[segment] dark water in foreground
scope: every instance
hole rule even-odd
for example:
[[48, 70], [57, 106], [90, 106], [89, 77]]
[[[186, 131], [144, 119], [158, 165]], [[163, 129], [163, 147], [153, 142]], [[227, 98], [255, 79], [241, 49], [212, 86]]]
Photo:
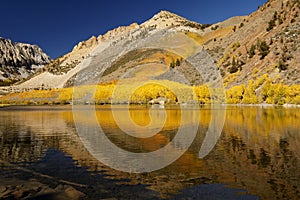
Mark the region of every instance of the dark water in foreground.
[[[42, 185], [47, 188], [55, 188], [62, 185], [68, 185], [85, 194], [84, 199], [157, 199], [161, 198], [182, 199], [300, 199], [300, 108], [288, 108], [226, 107], [225, 123], [221, 135], [212, 151], [203, 158], [199, 158], [199, 152], [212, 118], [216, 113], [209, 108], [192, 109], [166, 108], [166, 113], [160, 108], [155, 108], [152, 114], [152, 122], [149, 116], [149, 109], [144, 107], [132, 106], [128, 112], [121, 106], [115, 108], [114, 112], [107, 106], [101, 106], [94, 112], [83, 107], [74, 112], [68, 107], [30, 107], [0, 110], [0, 195], [2, 185], [17, 185], [18, 181], [26, 181], [29, 188], [31, 182]], [[187, 151], [174, 162], [163, 168], [152, 172], [138, 173], [123, 172], [102, 164], [110, 161], [113, 154], [101, 154], [98, 148], [94, 148], [90, 145], [103, 145], [97, 135], [88, 132], [84, 134], [78, 133], [76, 126], [89, 131], [100, 126], [109, 140], [118, 147], [130, 152], [141, 153], [150, 153], [166, 146], [175, 137], [180, 126], [187, 127], [192, 126], [195, 121], [184, 120], [190, 117], [197, 120], [199, 127], [194, 139]], [[134, 123], [143, 126], [153, 123], [148, 129], [153, 131], [161, 122], [162, 113], [166, 116], [163, 128], [154, 135], [147, 138], [137, 138], [124, 133], [125, 129], [138, 135], [144, 133], [126, 121], [131, 118]], [[183, 143], [172, 145], [174, 152], [182, 148]], [[173, 154], [169, 152], [164, 155], [166, 160]], [[120, 158], [120, 166], [127, 162]], [[119, 124], [126, 127], [120, 129]]]

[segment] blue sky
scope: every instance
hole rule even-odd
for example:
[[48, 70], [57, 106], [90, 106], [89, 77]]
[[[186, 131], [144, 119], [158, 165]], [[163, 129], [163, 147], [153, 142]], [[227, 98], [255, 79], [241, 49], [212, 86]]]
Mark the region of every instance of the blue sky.
[[79, 42], [87, 39], [93, 35], [103, 34], [110, 29], [123, 25], [128, 25], [134, 22], [141, 23], [148, 19], [161, 10], [167, 10], [175, 13], [194, 21], [201, 23], [213, 23], [224, 20], [230, 17], [238, 15], [246, 15], [256, 10], [258, 6], [266, 2], [266, 0], [163, 0], [115, 0], [111, 1], [87, 0], [67, 0], [63, 1], [59, 0], [25, 0], [1, 0], [0, 20], [0, 37], [8, 38], [14, 41], [24, 42], [39, 45], [51, 58], [55, 58], [64, 54], [72, 50], [73, 46]]

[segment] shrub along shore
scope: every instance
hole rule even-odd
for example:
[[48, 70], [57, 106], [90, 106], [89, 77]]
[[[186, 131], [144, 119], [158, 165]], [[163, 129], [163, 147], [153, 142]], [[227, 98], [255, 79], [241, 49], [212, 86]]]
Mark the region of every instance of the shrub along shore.
[[238, 85], [225, 90], [210, 87], [206, 85], [194, 86], [189, 86], [174, 82], [168, 81], [151, 81], [144, 83], [135, 83], [131, 84], [127, 83], [119, 84], [112, 82], [96, 85], [81, 86], [74, 88], [67, 88], [44, 90], [34, 90], [26, 92], [8, 94], [8, 95], [0, 97], [0, 104], [4, 106], [11, 105], [45, 105], [68, 104], [146, 104], [150, 103], [173, 104], [210, 104], [214, 103], [233, 104], [254, 104], [295, 105], [300, 105], [300, 85], [292, 85], [288, 86], [281, 83], [272, 83], [268, 76], [263, 76], [254, 81], [250, 80], [247, 84]]

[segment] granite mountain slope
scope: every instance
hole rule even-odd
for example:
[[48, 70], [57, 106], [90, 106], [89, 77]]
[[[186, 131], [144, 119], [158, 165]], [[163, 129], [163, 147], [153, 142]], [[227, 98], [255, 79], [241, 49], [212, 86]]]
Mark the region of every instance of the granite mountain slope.
[[[225, 87], [229, 88], [236, 85], [245, 84], [250, 80], [254, 80], [266, 74], [275, 82], [282, 82], [288, 85], [300, 83], [300, 56], [300, 48], [299, 39], [300, 35], [299, 0], [269, 0], [266, 4], [248, 16], [239, 16], [231, 18], [225, 21], [210, 25], [193, 22], [167, 11], [162, 11], [140, 25], [134, 23], [128, 26], [122, 26], [97, 37], [93, 36], [89, 39], [76, 45], [71, 52], [59, 58], [48, 64], [33, 77], [13, 87], [17, 91], [42, 87], [47, 88], [56, 88], [69, 87], [73, 85], [76, 77], [81, 80], [80, 84], [86, 84], [100, 82], [108, 82], [118, 80], [134, 68], [139, 68], [138, 72], [130, 74], [130, 78], [140, 78], [146, 75], [152, 79], [166, 79], [178, 82], [194, 85], [202, 84], [215, 78], [209, 76], [214, 70], [219, 69], [224, 81]], [[195, 71], [188, 61], [188, 54], [198, 48], [205, 50], [209, 53], [206, 60], [203, 60], [203, 68], [207, 74], [200, 74]], [[204, 66], [212, 58], [216, 69], [208, 68]], [[133, 49], [142, 44], [152, 44], [152, 48]], [[168, 50], [179, 49], [175, 45], [183, 47], [178, 54]], [[161, 43], [170, 49], [162, 49], [157, 43]], [[174, 78], [174, 74], [182, 74], [178, 78]], [[164, 38], [167, 33], [168, 37], [173, 34], [173, 38]]]

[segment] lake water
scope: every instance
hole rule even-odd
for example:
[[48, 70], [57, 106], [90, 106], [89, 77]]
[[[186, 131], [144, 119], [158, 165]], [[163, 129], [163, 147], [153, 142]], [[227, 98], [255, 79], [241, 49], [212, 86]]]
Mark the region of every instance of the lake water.
[[[179, 199], [300, 199], [300, 108], [281, 108], [241, 107], [229, 106], [220, 111], [207, 107], [179, 109], [179, 107], [153, 108], [138, 106], [131, 106], [128, 111], [125, 106], [100, 106], [95, 108], [87, 106], [78, 108], [72, 111], [71, 106], [63, 106], [45, 107], [28, 107], [8, 108], [0, 110], [0, 185], [12, 185], [20, 181], [26, 181], [30, 185], [31, 181], [44, 187], [55, 188], [60, 185], [68, 185], [85, 194], [84, 199], [158, 199], [162, 198]], [[219, 130], [213, 126], [223, 126], [221, 134], [216, 134], [213, 139], [216, 143], [211, 150], [202, 158], [198, 152], [206, 141], [209, 128], [214, 131]], [[125, 167], [131, 164], [132, 157], [127, 157], [119, 151], [115, 152], [105, 145], [109, 143], [113, 144], [118, 148], [132, 153], [145, 155], [143, 163], [136, 158], [136, 166]], [[155, 159], [159, 154], [150, 157], [151, 152], [156, 152], [177, 138], [178, 131], [182, 126], [183, 136], [169, 146], [172, 151], [164, 151], [163, 159]], [[184, 149], [187, 141], [193, 136], [187, 150], [177, 158], [172, 156]], [[148, 169], [148, 165], [158, 166], [155, 171], [133, 173], [138, 170]], [[210, 122], [217, 114], [224, 111], [224, 127], [221, 118], [216, 118], [214, 123]], [[196, 120], [198, 128], [194, 135], [188, 132], [195, 130], [189, 128], [195, 125]], [[170, 159], [176, 159], [166, 166], [158, 167]], [[105, 136], [97, 134], [99, 126]], [[144, 132], [142, 126], [147, 126]], [[157, 133], [151, 135], [151, 131]]]

